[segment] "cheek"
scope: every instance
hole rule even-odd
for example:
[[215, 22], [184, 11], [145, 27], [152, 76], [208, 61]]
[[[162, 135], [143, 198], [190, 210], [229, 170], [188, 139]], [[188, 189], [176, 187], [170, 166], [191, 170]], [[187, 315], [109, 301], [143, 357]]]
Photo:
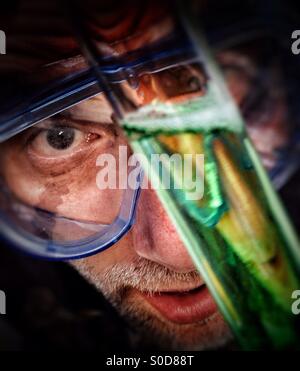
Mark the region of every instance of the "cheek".
[[29, 163], [20, 153], [20, 150], [16, 147], [9, 148], [6, 146], [1, 149], [1, 175], [5, 184], [12, 193], [23, 202], [32, 205], [37, 205], [40, 196], [44, 191], [45, 187], [42, 181], [37, 177]]
[[[38, 172], [31, 164], [28, 158], [20, 151], [13, 146], [11, 150], [1, 151], [1, 173], [8, 187], [16, 197], [28, 205], [35, 206], [48, 211], [55, 212], [63, 216], [74, 219], [84, 220], [106, 224], [111, 223], [118, 215], [124, 191], [117, 189], [105, 189], [100, 190], [97, 186], [97, 175], [100, 169], [96, 165], [96, 160], [99, 155], [96, 151], [70, 171], [58, 176], [47, 176]], [[119, 145], [126, 145], [121, 139], [119, 144], [113, 148], [109, 148], [109, 153], [116, 157], [118, 152]], [[116, 169], [118, 174], [118, 166]], [[118, 175], [116, 179], [118, 183]]]
[[142, 247], [148, 247], [152, 249], [157, 245], [159, 241], [164, 241], [168, 246], [168, 241], [177, 239], [177, 234], [176, 229], [168, 216], [159, 199], [155, 191], [151, 189], [149, 184], [149, 189], [142, 190], [137, 209], [136, 222], [133, 228], [133, 232], [135, 245], [138, 251]]
[[95, 276], [99, 279], [101, 279], [101, 275], [106, 271], [107, 272], [112, 267], [118, 265], [124, 266], [133, 264], [137, 256], [132, 248], [132, 234], [133, 233], [129, 232], [120, 240], [115, 244], [106, 250], [102, 252], [83, 259], [73, 261], [72, 264], [76, 267], [84, 266], [84, 268]]

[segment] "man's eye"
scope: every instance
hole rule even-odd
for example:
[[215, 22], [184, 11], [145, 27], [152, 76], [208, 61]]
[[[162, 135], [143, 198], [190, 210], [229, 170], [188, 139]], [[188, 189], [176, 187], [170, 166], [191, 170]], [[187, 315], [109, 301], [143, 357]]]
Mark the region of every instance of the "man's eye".
[[90, 142], [98, 136], [90, 133], [85, 132], [75, 128], [64, 126], [55, 126], [47, 129], [43, 129], [33, 136], [29, 142], [29, 152], [40, 157], [49, 158], [58, 158], [71, 155], [86, 148]]
[[56, 150], [65, 150], [72, 146], [74, 142], [76, 134], [75, 129], [68, 127], [54, 127], [56, 128], [52, 128], [47, 131], [47, 135], [46, 137], [48, 145], [52, 147]]

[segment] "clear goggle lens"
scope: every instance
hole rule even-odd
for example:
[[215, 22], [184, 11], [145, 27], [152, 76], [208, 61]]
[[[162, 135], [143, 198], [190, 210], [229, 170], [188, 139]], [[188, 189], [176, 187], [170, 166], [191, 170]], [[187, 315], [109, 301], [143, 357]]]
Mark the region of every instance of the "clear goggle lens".
[[126, 141], [112, 117], [112, 110], [101, 93], [76, 105], [60, 113], [42, 121], [0, 145], [1, 159], [1, 180], [0, 211], [2, 215], [2, 233], [17, 245], [21, 245], [26, 250], [40, 256], [59, 258], [79, 257], [107, 247], [118, 240], [132, 224], [136, 199], [138, 195], [140, 179], [140, 171], [136, 168], [129, 188], [128, 179], [129, 168], [127, 160], [131, 153]]

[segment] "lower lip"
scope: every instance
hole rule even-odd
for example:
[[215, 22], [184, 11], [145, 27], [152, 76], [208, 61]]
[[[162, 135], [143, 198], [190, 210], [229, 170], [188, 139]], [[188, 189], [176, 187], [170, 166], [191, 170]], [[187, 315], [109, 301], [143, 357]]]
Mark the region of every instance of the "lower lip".
[[147, 301], [157, 310], [158, 310], [163, 317], [172, 322], [179, 324], [188, 324], [203, 321], [212, 315], [217, 311], [217, 307], [206, 286], [184, 293], [159, 293], [152, 295], [145, 293], [142, 294]]

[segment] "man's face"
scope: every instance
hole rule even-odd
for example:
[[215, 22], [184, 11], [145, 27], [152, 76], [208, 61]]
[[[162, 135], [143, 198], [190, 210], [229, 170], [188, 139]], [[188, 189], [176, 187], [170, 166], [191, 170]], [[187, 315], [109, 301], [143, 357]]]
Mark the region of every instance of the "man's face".
[[[72, 262], [73, 266], [105, 295], [121, 314], [143, 337], [146, 342], [151, 343], [154, 338], [155, 345], [165, 349], [203, 349], [221, 347], [231, 339], [231, 335], [204, 283], [194, 266], [192, 261], [153, 189], [144, 189], [141, 194], [134, 226], [124, 238], [107, 250], [91, 257]], [[99, 171], [97, 160], [101, 154], [110, 154], [118, 160], [119, 147], [126, 146], [130, 155], [131, 151], [123, 132], [114, 121], [112, 109], [102, 94], [100, 94], [40, 123], [2, 145], [0, 149], [2, 176], [9, 188], [17, 198], [29, 205], [53, 212], [68, 218], [105, 224], [112, 222], [119, 209], [123, 194], [122, 190], [114, 189], [98, 191], [96, 179]], [[228, 86], [239, 105], [251, 91], [248, 74], [251, 61], [241, 54], [234, 52], [223, 52], [218, 58], [225, 67]], [[56, 238], [76, 237], [77, 230], [58, 224], [51, 227]], [[126, 98], [135, 100], [135, 104], [139, 104], [137, 95], [125, 86]], [[273, 114], [268, 116], [270, 124], [283, 121], [273, 109]], [[185, 74], [197, 75], [199, 81], [204, 79], [200, 72], [191, 67]], [[150, 91], [142, 96], [152, 100]], [[161, 99], [170, 99], [170, 94], [166, 97], [162, 94]], [[169, 87], [171, 82], [167, 78]]]
[[[101, 253], [72, 263], [91, 283], [95, 285], [116, 308], [124, 318], [150, 342], [155, 338], [155, 344], [167, 349], [198, 349], [223, 345], [229, 338], [229, 332], [216, 307], [201, 277], [196, 271], [188, 254], [153, 189], [144, 189], [139, 200], [135, 224], [129, 233], [112, 247]], [[98, 156], [109, 153], [116, 157], [120, 146], [127, 146], [129, 155], [131, 152], [121, 130], [112, 119], [112, 110], [101, 94], [38, 124], [10, 140], [1, 146], [1, 174], [12, 193], [24, 203], [71, 218], [109, 224], [112, 220], [120, 203], [121, 190], [97, 190], [96, 179], [99, 169], [96, 165]], [[52, 225], [54, 236], [65, 237], [74, 234], [74, 230]]]

